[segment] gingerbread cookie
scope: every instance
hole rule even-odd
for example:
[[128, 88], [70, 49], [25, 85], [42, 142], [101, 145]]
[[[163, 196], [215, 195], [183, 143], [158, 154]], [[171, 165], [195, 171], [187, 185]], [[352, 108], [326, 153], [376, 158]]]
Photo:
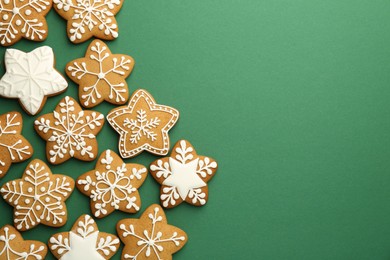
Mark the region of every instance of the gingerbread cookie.
[[84, 111], [74, 99], [66, 95], [58, 104], [53, 113], [43, 115], [36, 120], [34, 125], [35, 129], [42, 138], [47, 141], [46, 150], [46, 154], [49, 161], [53, 164], [59, 164], [64, 162], [73, 157], [85, 161], [91, 161], [96, 158], [98, 150], [98, 145], [96, 140], [96, 136], [100, 131], [104, 123], [104, 116], [98, 112], [92, 111]]
[[96, 165], [95, 169], [84, 174], [77, 179], [77, 188], [84, 194], [90, 197], [91, 201], [91, 209], [95, 217], [102, 218], [110, 214], [115, 210], [120, 210], [129, 213], [134, 213], [138, 212], [141, 206], [141, 200], [137, 189], [143, 184], [147, 176], [147, 170], [144, 166], [137, 164], [125, 164], [121, 158], [111, 150], [106, 150], [101, 155]]
[[35, 115], [41, 111], [46, 101], [47, 97], [57, 95], [65, 91], [68, 85], [65, 79], [54, 68], [55, 62], [53, 50], [49, 46], [44, 46], [36, 49], [31, 52], [27, 53], [14, 49], [7, 49], [5, 56], [6, 73], [0, 81], [0, 96], [7, 98], [17, 98], [25, 111], [31, 115]]
[[0, 191], [5, 201], [9, 204], [14, 207], [14, 224], [17, 229], [21, 231], [26, 231], [36, 226], [40, 223], [52, 227], [60, 227], [66, 224], [67, 218], [67, 211], [65, 202], [72, 192], [74, 188], [74, 181], [70, 177], [63, 175], [53, 175], [49, 167], [41, 160], [35, 158], [27, 167], [21, 179], [10, 181], [3, 185]]
[[23, 123], [22, 117], [20, 113], [16, 112], [9, 112], [0, 116], [0, 178], [4, 177], [12, 163], [17, 163], [29, 159], [33, 153], [33, 149], [31, 145], [21, 134]]
[[9, 46], [19, 41], [22, 37], [34, 41], [42, 41], [46, 39], [48, 31], [48, 27], [46, 22], [45, 17], [51, 8], [52, 4], [52, 0], [32, 0], [28, 1], [20, 0], [2, 0], [0, 3], [0, 43], [4, 46]]
[[179, 112], [175, 109], [171, 107], [157, 104], [151, 95], [143, 89], [139, 89], [132, 95], [128, 105], [113, 109], [106, 117], [111, 126], [120, 134], [119, 147], [120, 154], [124, 158], [128, 158], [133, 157], [145, 150], [156, 155], [166, 155], [169, 150], [169, 139], [168, 132], [175, 124], [179, 117]]
[[106, 101], [116, 105], [122, 105], [127, 102], [129, 95], [128, 87], [125, 79], [129, 76], [133, 69], [134, 65], [134, 61], [132, 57], [121, 54], [112, 54], [111, 52], [105, 43], [99, 40], [94, 40], [89, 46], [84, 59], [82, 58], [69, 62], [66, 66], [66, 73], [71, 79], [79, 85], [79, 99], [82, 106], [89, 108], [91, 108], [99, 104], [105, 100]]
[[45, 244], [38, 241], [34, 241], [24, 240], [21, 234], [13, 227], [8, 224], [0, 229], [0, 259], [9, 260], [16, 260], [20, 259], [29, 260], [39, 260], [44, 259], [47, 253], [47, 248]]
[[123, 3], [123, 0], [54, 0], [54, 7], [58, 14], [68, 21], [67, 26], [68, 36], [71, 42], [76, 43], [84, 42], [93, 36], [105, 40], [112, 40], [118, 37], [118, 26], [115, 18], [115, 14], [118, 13]]
[[168, 225], [164, 211], [159, 205], [153, 204], [145, 210], [140, 219], [125, 219], [118, 222], [117, 227], [117, 232], [120, 238], [125, 245], [122, 255], [122, 259], [140, 260], [155, 259], [172, 259], [172, 255], [181, 249], [186, 243], [188, 239], [186, 233], [180, 229], [174, 226]]
[[100, 232], [97, 225], [93, 219], [93, 218], [88, 215], [81, 215], [73, 226], [70, 232], [64, 232], [56, 234], [50, 238], [48, 245], [52, 253], [57, 259], [68, 260], [79, 260], [83, 259], [87, 260], [99, 260], [110, 259], [118, 251], [120, 244], [119, 238], [114, 235], [106, 233]]
[[167, 208], [172, 208], [179, 205], [184, 201], [195, 206], [203, 206], [208, 201], [208, 188], [207, 183], [214, 175], [218, 167], [216, 161], [209, 157], [198, 155], [192, 145], [187, 140], [181, 140], [173, 147], [171, 156], [156, 160], [150, 166], [151, 174], [157, 182], [162, 185], [160, 199], [163, 206]]

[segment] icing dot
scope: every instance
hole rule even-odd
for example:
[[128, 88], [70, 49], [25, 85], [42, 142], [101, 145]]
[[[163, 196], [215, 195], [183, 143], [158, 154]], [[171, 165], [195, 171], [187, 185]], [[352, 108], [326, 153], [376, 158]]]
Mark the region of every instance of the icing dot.
[[22, 24], [21, 20], [17, 19], [19, 20], [16, 20], [16, 25], [19, 26]]
[[25, 12], [26, 15], [31, 15], [32, 11], [31, 13], [31, 10], [27, 9]]
[[27, 191], [30, 193], [34, 190], [30, 187], [30, 189], [29, 187]]
[[41, 187], [40, 190], [41, 192], [45, 192], [46, 188], [45, 187]]
[[45, 197], [45, 202], [50, 202], [50, 198], [48, 196], [46, 199]]
[[2, 20], [6, 20], [10, 17], [6, 14], [4, 14], [2, 18], [4, 19]]
[[36, 208], [36, 210], [41, 210], [41, 206], [39, 205], [37, 205]]
[[29, 204], [30, 202], [29, 198], [28, 200], [27, 198], [25, 201], [26, 204]]

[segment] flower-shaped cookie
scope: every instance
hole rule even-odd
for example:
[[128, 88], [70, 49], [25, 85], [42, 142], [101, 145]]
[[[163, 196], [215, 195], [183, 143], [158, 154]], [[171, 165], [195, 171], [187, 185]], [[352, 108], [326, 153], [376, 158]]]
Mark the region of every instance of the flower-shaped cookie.
[[49, 161], [53, 164], [59, 164], [64, 162], [73, 157], [85, 161], [91, 161], [96, 158], [98, 150], [98, 145], [96, 140], [96, 136], [100, 131], [104, 123], [104, 116], [98, 112], [92, 111], [84, 111], [73, 98], [66, 96], [58, 104], [53, 113], [46, 114], [38, 118], [35, 122], [35, 129], [42, 138], [47, 141], [46, 150], [46, 154]]
[[110, 259], [117, 251], [120, 245], [119, 239], [114, 235], [106, 233], [100, 232], [97, 225], [93, 219], [93, 218], [88, 215], [81, 215], [73, 226], [70, 232], [64, 232], [56, 234], [49, 239], [49, 247], [54, 256], [58, 259], [69, 260], [79, 260], [83, 259], [88, 260], [99, 260]]
[[90, 44], [86, 53], [85, 58], [82, 58], [69, 62], [66, 67], [66, 73], [71, 79], [79, 85], [79, 97], [81, 104], [85, 107], [90, 108], [99, 104], [104, 100], [116, 105], [123, 105], [129, 99], [129, 93], [127, 84], [125, 80], [130, 74], [132, 72], [134, 65], [134, 61], [132, 57], [121, 54], [112, 54], [111, 52], [105, 43], [99, 40], [95, 40]]
[[114, 15], [119, 11], [123, 3], [123, 0], [53, 0], [55, 9], [62, 17], [68, 21], [67, 26], [68, 36], [71, 42], [76, 43], [80, 43], [85, 41], [94, 36], [101, 39], [108, 40], [112, 40], [118, 37], [118, 26]]
[[7, 98], [18, 98], [20, 103], [25, 111], [31, 115], [35, 115], [40, 112], [44, 105], [48, 96], [52, 96], [57, 95], [65, 91], [68, 85], [66, 80], [62, 76], [54, 67], [55, 61], [53, 50], [47, 46], [43, 46], [36, 49], [31, 52], [27, 53], [14, 49], [8, 49], [5, 55], [6, 73], [2, 78], [0, 82], [0, 95]]
[[179, 117], [179, 112], [175, 109], [171, 107], [157, 104], [151, 95], [143, 89], [139, 89], [132, 95], [128, 105], [113, 109], [106, 117], [111, 126], [120, 134], [119, 147], [120, 154], [124, 158], [128, 158], [133, 157], [145, 150], [156, 155], [166, 155], [169, 150], [169, 139], [168, 132], [175, 124]]
[[0, 116], [0, 178], [4, 177], [12, 163], [19, 162], [29, 159], [33, 153], [33, 149], [31, 145], [21, 134], [23, 122], [21, 114], [17, 112], [10, 112]]
[[74, 181], [70, 177], [62, 175], [53, 175], [50, 169], [45, 163], [38, 159], [31, 161], [27, 167], [21, 179], [11, 181], [4, 184], [0, 191], [5, 201], [14, 207], [14, 224], [17, 229], [21, 231], [26, 231], [36, 226], [41, 223], [48, 226], [59, 227], [65, 225], [67, 218], [67, 211], [65, 202], [72, 192], [74, 188]]
[[163, 210], [159, 205], [153, 204], [145, 210], [140, 219], [125, 219], [118, 222], [117, 227], [117, 232], [125, 246], [122, 255], [122, 259], [140, 260], [153, 259], [172, 259], [172, 255], [181, 249], [186, 243], [188, 239], [186, 233], [180, 229], [167, 223], [167, 220]]
[[32, 241], [24, 240], [21, 234], [12, 226], [6, 225], [0, 229], [0, 258], [5, 260], [14, 259], [37, 260], [44, 259], [47, 253], [47, 248], [45, 244], [41, 242], [37, 241]]
[[52, 4], [52, 0], [31, 0], [27, 1], [23, 0], [2, 0], [0, 3], [0, 43], [4, 46], [9, 46], [17, 42], [23, 37], [30, 40], [37, 41], [41, 41], [45, 40], [47, 36], [48, 28], [45, 18], [45, 16], [51, 8]]
[[180, 204], [184, 201], [195, 206], [202, 206], [208, 201], [208, 188], [207, 183], [214, 175], [217, 170], [217, 164], [215, 160], [209, 157], [198, 155], [192, 145], [188, 141], [182, 140], [177, 142], [172, 151], [171, 156], [156, 160], [150, 166], [151, 173], [155, 180], [162, 185], [160, 199], [163, 206], [167, 208], [172, 208]]
[[95, 217], [102, 218], [110, 214], [115, 210], [120, 210], [124, 212], [131, 213], [138, 212], [141, 206], [141, 201], [138, 190], [145, 180], [147, 176], [147, 170], [144, 166], [137, 164], [125, 164], [121, 158], [111, 150], [106, 150], [101, 155], [96, 165], [95, 169], [84, 174], [77, 179], [77, 188], [84, 194], [91, 198], [91, 209]]

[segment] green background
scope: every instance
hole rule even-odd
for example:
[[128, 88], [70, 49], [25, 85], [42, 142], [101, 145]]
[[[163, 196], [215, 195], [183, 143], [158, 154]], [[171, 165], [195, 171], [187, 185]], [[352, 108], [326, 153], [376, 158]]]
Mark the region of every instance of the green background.
[[[170, 134], [172, 145], [178, 140], [184, 138], [190, 141], [200, 154], [215, 157], [221, 167], [209, 185], [211, 198], [205, 207], [197, 208], [184, 204], [167, 212], [168, 222], [185, 230], [189, 236], [189, 243], [173, 258], [184, 259], [390, 259], [390, 3], [386, 0], [199, 0], [125, 0], [122, 10], [117, 16], [119, 27], [119, 39], [108, 43], [113, 52], [132, 55], [137, 64], [128, 81], [131, 92], [138, 88], [146, 88], [159, 103], [173, 106], [181, 112], [181, 118]], [[55, 51], [58, 71], [63, 72], [66, 62], [83, 56], [90, 41], [77, 45], [70, 44], [66, 35], [66, 23], [53, 10], [48, 14], [49, 37], [43, 44], [23, 40], [12, 47], [27, 51], [42, 45], [50, 45]], [[39, 226], [23, 234], [25, 238], [46, 241], [53, 233], [69, 230], [80, 214], [89, 213], [89, 199], [76, 190], [68, 201], [69, 221], [63, 228], [57, 229]], [[24, 121], [23, 133], [36, 149], [33, 158], [45, 159], [45, 143], [33, 130], [34, 118], [23, 112]], [[76, 178], [83, 173], [94, 168], [95, 162], [85, 163], [72, 159], [61, 165], [51, 167], [54, 173], [64, 173]], [[159, 202], [159, 185], [149, 176], [140, 190], [144, 210], [149, 204]], [[107, 123], [98, 137], [99, 153], [108, 148], [117, 150], [118, 135]], [[115, 232], [115, 224], [120, 219], [140, 216], [117, 212], [97, 222], [102, 231]], [[77, 86], [71, 81], [66, 93], [49, 99], [40, 115], [50, 112], [64, 95], [77, 96]], [[0, 226], [12, 222], [12, 208], [0, 199]], [[1, 184], [21, 176], [27, 162], [13, 165]], [[1, 99], [0, 112], [22, 110], [16, 100]], [[156, 157], [145, 153], [127, 161], [149, 165]], [[105, 114], [115, 107], [105, 103], [93, 108]], [[1, 48], [1, 61], [5, 48]], [[114, 258], [119, 259], [120, 251]]]

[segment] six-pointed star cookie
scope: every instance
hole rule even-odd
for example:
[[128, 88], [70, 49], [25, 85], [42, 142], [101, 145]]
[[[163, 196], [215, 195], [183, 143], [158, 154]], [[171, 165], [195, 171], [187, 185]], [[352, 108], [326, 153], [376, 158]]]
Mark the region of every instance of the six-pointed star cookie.
[[121, 54], [112, 54], [111, 52], [105, 43], [99, 40], [95, 40], [90, 44], [86, 53], [85, 58], [81, 58], [70, 62], [66, 65], [66, 73], [71, 79], [79, 85], [79, 97], [81, 104], [85, 107], [90, 108], [99, 104], [104, 100], [116, 105], [123, 105], [129, 99], [129, 93], [127, 84], [125, 80], [130, 74], [134, 66], [134, 61], [132, 57]]
[[77, 179], [77, 188], [84, 194], [91, 198], [91, 209], [95, 217], [102, 218], [110, 214], [115, 210], [120, 210], [124, 212], [131, 213], [138, 212], [141, 206], [141, 201], [138, 190], [145, 180], [147, 176], [147, 169], [143, 166], [139, 164], [125, 164], [121, 158], [111, 150], [106, 150], [101, 155], [96, 165], [95, 169], [84, 174]]
[[94, 260], [99, 260], [110, 259], [117, 251], [120, 245], [119, 239], [115, 235], [99, 232], [97, 225], [93, 219], [93, 218], [88, 215], [82, 215], [74, 224], [70, 232], [65, 232], [59, 233], [51, 237], [49, 241], [49, 247], [54, 256], [58, 259], [65, 260], [79, 260], [83, 259]]
[[4, 177], [12, 163], [20, 162], [30, 158], [33, 153], [33, 149], [31, 145], [21, 134], [23, 123], [22, 116], [17, 112], [10, 112], [0, 116], [0, 178]]
[[58, 104], [53, 113], [43, 115], [35, 121], [35, 129], [42, 138], [47, 141], [46, 150], [46, 154], [49, 161], [54, 164], [59, 164], [64, 162], [73, 157], [85, 161], [90, 161], [96, 158], [98, 150], [98, 145], [96, 140], [96, 136], [100, 131], [104, 123], [104, 116], [98, 112], [86, 110], [82, 110], [80, 106], [73, 98], [66, 96]]
[[85, 41], [94, 36], [101, 39], [108, 40], [112, 40], [118, 37], [118, 26], [114, 15], [119, 11], [123, 3], [123, 0], [54, 0], [54, 5], [55, 9], [62, 17], [68, 21], [67, 25], [68, 35], [71, 42], [76, 43], [80, 43]]
[[0, 259], [23, 259], [27, 260], [27, 259], [31, 260], [35, 259], [37, 260], [44, 259], [47, 253], [47, 248], [45, 244], [41, 242], [37, 241], [32, 241], [24, 240], [21, 234], [13, 227], [8, 224], [0, 229]]
[[14, 49], [7, 49], [5, 56], [6, 73], [0, 81], [0, 95], [7, 98], [18, 98], [20, 103], [26, 112], [32, 115], [34, 115], [40, 112], [44, 105], [47, 97], [59, 94], [65, 91], [68, 85], [66, 81], [54, 68], [55, 63], [53, 50], [49, 46], [44, 46], [36, 49], [31, 52], [27, 53]]
[[209, 157], [197, 155], [192, 145], [187, 141], [181, 140], [173, 147], [171, 156], [154, 161], [150, 166], [151, 173], [158, 183], [162, 184], [160, 199], [163, 206], [169, 208], [175, 207], [184, 201], [196, 206], [202, 206], [208, 201], [208, 188], [207, 183], [214, 175], [217, 170], [217, 164], [215, 160]]
[[117, 227], [117, 232], [120, 238], [125, 245], [122, 255], [122, 259], [140, 260], [149, 259], [162, 259], [167, 260], [172, 259], [172, 254], [180, 250], [186, 243], [188, 239], [186, 233], [180, 229], [172, 225], [168, 225], [166, 217], [162, 208], [158, 204], [153, 204], [145, 210], [140, 219], [125, 219], [118, 222]]
[[45, 18], [45, 16], [51, 8], [52, 4], [52, 0], [31, 0], [27, 1], [23, 0], [2, 0], [0, 3], [0, 43], [4, 46], [9, 46], [17, 42], [23, 37], [30, 40], [37, 41], [41, 41], [45, 40], [47, 36], [48, 28]]
[[48, 226], [59, 227], [65, 225], [67, 218], [67, 211], [65, 201], [70, 195], [74, 188], [74, 181], [69, 177], [62, 175], [53, 175], [50, 169], [45, 163], [37, 159], [31, 162], [27, 167], [21, 179], [11, 181], [4, 184], [0, 191], [5, 201], [14, 207], [14, 224], [17, 229], [23, 231], [29, 230], [41, 223]]
[[111, 126], [120, 134], [119, 147], [120, 154], [124, 158], [128, 158], [133, 157], [145, 150], [157, 155], [166, 155], [169, 150], [169, 139], [168, 132], [175, 124], [179, 117], [179, 112], [175, 109], [171, 107], [157, 104], [151, 95], [144, 90], [139, 89], [132, 95], [128, 105], [113, 109], [106, 117]]

